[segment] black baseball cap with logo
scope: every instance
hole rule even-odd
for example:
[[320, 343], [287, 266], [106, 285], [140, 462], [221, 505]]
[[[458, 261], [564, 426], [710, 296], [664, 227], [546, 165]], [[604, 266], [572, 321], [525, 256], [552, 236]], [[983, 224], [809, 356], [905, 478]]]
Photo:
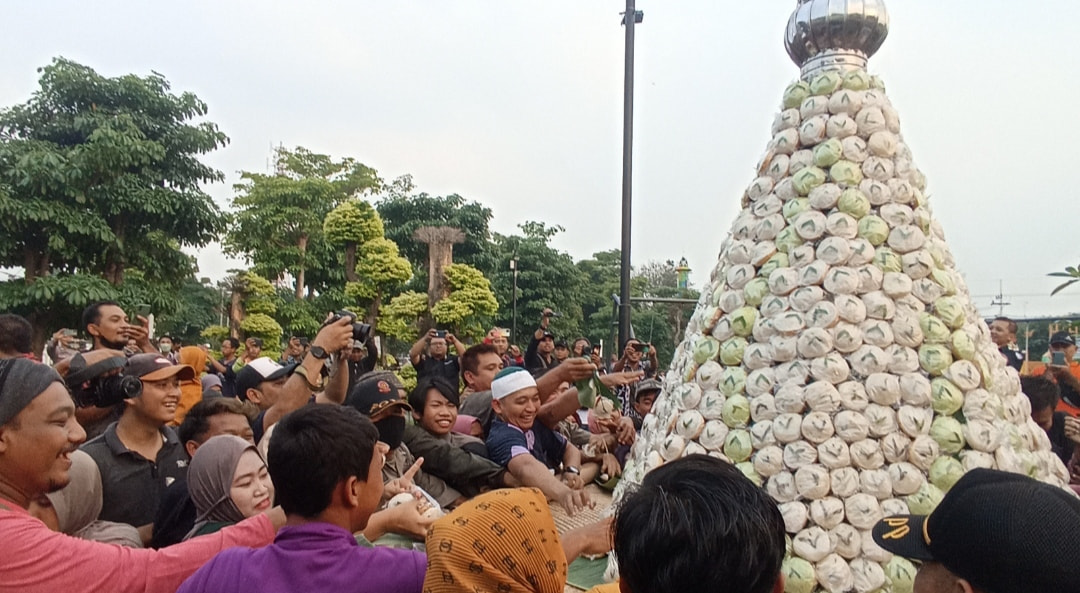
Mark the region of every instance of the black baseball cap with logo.
[[394, 373], [387, 371], [375, 371], [364, 375], [356, 384], [343, 404], [353, 407], [369, 418], [396, 405], [408, 411], [413, 411], [411, 407], [403, 396], [404, 387]]
[[1067, 332], [1059, 331], [1052, 335], [1049, 342], [1052, 345], [1069, 345], [1076, 346], [1076, 342], [1074, 336], [1073, 336]]
[[912, 560], [938, 562], [955, 575], [968, 581], [976, 588], [991, 593], [1019, 593], [1080, 591], [1080, 563], [1068, 561], [1063, 555], [1080, 548], [1080, 498], [1068, 491], [1018, 474], [979, 468], [967, 473], [956, 483], [930, 515], [905, 515], [886, 517], [871, 530], [874, 541], [887, 551]]

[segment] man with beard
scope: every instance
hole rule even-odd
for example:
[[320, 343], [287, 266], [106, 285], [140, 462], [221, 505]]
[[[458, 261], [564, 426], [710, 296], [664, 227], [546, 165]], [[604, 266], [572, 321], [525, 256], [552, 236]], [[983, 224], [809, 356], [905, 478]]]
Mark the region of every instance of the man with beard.
[[[92, 341], [91, 351], [105, 349], [123, 351], [128, 345], [130, 340], [135, 340], [137, 348], [143, 353], [159, 353], [158, 349], [149, 338], [149, 321], [140, 315], [137, 325], [129, 322], [128, 316], [116, 301], [98, 301], [86, 307], [82, 315], [82, 328]], [[86, 431], [88, 440], [101, 434], [109, 424], [119, 419], [121, 406], [103, 408], [89, 406], [76, 409], [76, 418]]]
[[172, 593], [183, 580], [221, 550], [236, 546], [262, 546], [271, 543], [277, 528], [284, 524], [284, 514], [279, 508], [252, 518], [214, 534], [182, 543], [164, 552], [131, 549], [74, 538], [54, 531], [26, 511], [33, 501], [68, 485], [71, 454], [86, 435], [74, 417], [75, 407], [59, 375], [52, 368], [23, 359], [0, 361], [0, 539], [6, 543], [0, 558], [1, 590], [28, 593], [90, 593], [100, 591], [123, 593]]
[[384, 502], [398, 494], [410, 491], [413, 483], [429, 494], [444, 508], [450, 508], [465, 500], [462, 494], [450, 486], [443, 480], [420, 470], [423, 459], [416, 460], [403, 441], [406, 424], [406, 413], [414, 411], [406, 400], [404, 388], [393, 372], [377, 371], [368, 374], [359, 381], [344, 403], [369, 417], [379, 432], [379, 441], [389, 446], [383, 476], [386, 484], [383, 496]]
[[186, 475], [188, 457], [175, 429], [166, 425], [173, 420], [180, 398], [180, 381], [193, 379], [195, 372], [190, 366], [173, 364], [161, 355], [144, 353], [129, 358], [122, 373], [142, 380], [142, 393], [123, 400], [124, 410], [119, 420], [108, 427], [102, 435], [86, 443], [82, 448], [93, 458], [101, 473], [103, 506], [99, 519], [129, 524], [140, 529], [144, 543], [148, 543], [158, 506], [166, 487]]

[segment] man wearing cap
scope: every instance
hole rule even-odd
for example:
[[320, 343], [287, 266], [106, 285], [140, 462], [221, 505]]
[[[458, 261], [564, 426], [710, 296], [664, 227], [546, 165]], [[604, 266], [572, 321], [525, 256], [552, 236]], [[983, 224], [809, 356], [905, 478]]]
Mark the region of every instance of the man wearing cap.
[[[1075, 338], [1067, 332], [1062, 331], [1054, 333], [1051, 337], [1048, 355], [1052, 359], [1043, 367], [1035, 370], [1032, 374], [1036, 376], [1047, 375], [1058, 384], [1060, 391], [1060, 398], [1057, 405], [1057, 410], [1074, 417], [1080, 417], [1080, 364], [1073, 360], [1077, 350]], [[1060, 353], [1060, 357], [1064, 357], [1064, 365], [1053, 363], [1053, 357], [1055, 353]]]
[[557, 366], [560, 362], [554, 357], [555, 343], [555, 336], [548, 328], [551, 318], [556, 314], [549, 308], [545, 308], [542, 313], [540, 324], [535, 331], [526, 350], [524, 357], [524, 366], [533, 376], [538, 376]]
[[999, 351], [1006, 360], [1008, 365], [1021, 372], [1025, 359], [1025, 355], [1016, 347], [1017, 324], [1008, 317], [996, 317], [989, 325], [991, 340], [998, 346]]
[[[417, 372], [417, 378], [420, 379], [431, 376], [438, 376], [457, 385], [460, 373], [460, 356], [465, 352], [466, 348], [453, 334], [447, 331], [432, 328], [418, 339], [411, 348], [409, 353], [411, 362]], [[455, 350], [455, 356], [449, 356], [448, 349], [448, 343], [453, 343]]]
[[1080, 591], [1080, 565], [1061, 555], [1080, 548], [1080, 499], [1070, 492], [1021, 475], [979, 468], [964, 475], [949, 491], [930, 516], [906, 515], [886, 517], [871, 530], [874, 541], [888, 552], [922, 563], [914, 580], [914, 593], [1063, 593]]
[[417, 460], [403, 442], [406, 423], [406, 413], [414, 410], [405, 399], [405, 390], [394, 373], [387, 371], [376, 371], [367, 375], [360, 380], [349, 395], [345, 403], [371, 419], [379, 433], [379, 441], [387, 445], [386, 463], [383, 467], [383, 477], [386, 484], [383, 494], [383, 502], [402, 492], [410, 491], [413, 483], [429, 494], [444, 508], [453, 507], [465, 500], [464, 496], [441, 479], [420, 469], [423, 459]]
[[541, 405], [536, 382], [527, 371], [518, 367], [501, 370], [492, 383], [492, 405], [499, 418], [493, 422], [486, 442], [492, 461], [506, 467], [513, 476], [524, 485], [538, 488], [551, 500], [557, 501], [571, 515], [591, 504], [580, 474], [581, 462], [581, 451], [563, 437], [537, 420]]
[[187, 475], [187, 456], [175, 430], [167, 425], [174, 417], [180, 398], [180, 381], [192, 379], [196, 373], [190, 366], [174, 364], [161, 355], [143, 353], [128, 358], [123, 374], [139, 378], [142, 383], [142, 392], [137, 396], [123, 399], [124, 410], [119, 420], [109, 425], [103, 434], [81, 446], [97, 463], [101, 474], [103, 507], [99, 519], [124, 523], [140, 528], [145, 541], [149, 541], [150, 532], [161, 496], [167, 486]]
[[662, 388], [660, 382], [655, 379], [645, 379], [637, 384], [635, 389], [634, 400], [628, 414], [634, 425], [635, 430], [640, 431], [642, 427], [644, 418], [651, 412], [652, 407]]
[[327, 359], [352, 344], [352, 323], [349, 317], [343, 316], [335, 321], [321, 328], [300, 364], [280, 365], [268, 357], [259, 357], [249, 361], [237, 371], [235, 384], [237, 397], [255, 404], [261, 410], [251, 424], [256, 442], [260, 442], [267, 430], [287, 414], [313, 401], [317, 403], [340, 404], [345, 400], [349, 381], [348, 368], [340, 356], [335, 358], [335, 362], [329, 376], [323, 377]]
[[170, 547], [168, 551], [137, 550], [74, 538], [54, 531], [26, 512], [32, 501], [64, 487], [69, 482], [70, 454], [86, 436], [74, 417], [75, 407], [59, 376], [52, 368], [26, 360], [0, 361], [0, 540], [5, 544], [0, 559], [0, 590], [27, 593], [95, 593], [102, 590], [120, 593], [173, 593], [183, 580], [221, 550], [236, 546], [265, 546], [285, 520], [280, 508], [261, 514], [218, 532]]

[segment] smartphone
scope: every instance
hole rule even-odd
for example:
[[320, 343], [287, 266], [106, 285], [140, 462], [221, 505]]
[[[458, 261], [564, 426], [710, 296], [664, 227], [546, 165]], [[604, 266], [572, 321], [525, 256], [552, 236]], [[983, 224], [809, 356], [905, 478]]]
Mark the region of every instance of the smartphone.
[[1063, 352], [1052, 352], [1051, 364], [1055, 366], [1066, 366], [1065, 353]]
[[604, 343], [602, 338], [599, 342], [599, 348], [598, 355], [600, 356], [602, 363], [603, 361], [603, 347]]
[[643, 354], [648, 354], [650, 349], [651, 348], [647, 345], [644, 345], [641, 350]]
[[73, 329], [64, 329], [63, 331], [63, 335], [65, 336], [72, 337], [76, 336], [77, 332]]
[[151, 304], [142, 303], [135, 306], [135, 312], [136, 318], [131, 321], [136, 321], [139, 316], [141, 316], [145, 318], [149, 316], [151, 312]]
[[510, 336], [510, 331], [506, 329], [503, 329], [499, 332], [501, 336], [505, 338], [509, 338]]
[[442, 338], [446, 338], [447, 334], [447, 330], [436, 330], [435, 337]]

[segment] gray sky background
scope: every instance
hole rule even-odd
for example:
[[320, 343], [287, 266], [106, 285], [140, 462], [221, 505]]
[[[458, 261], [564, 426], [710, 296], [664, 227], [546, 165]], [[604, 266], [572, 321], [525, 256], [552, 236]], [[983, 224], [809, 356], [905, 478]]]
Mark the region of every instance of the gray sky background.
[[[127, 2], [100, 0], [89, 4], [75, 1], [4, 2], [0, 14], [7, 30], [0, 40], [0, 106], [25, 101], [37, 86], [36, 69], [60, 54], [109, 75], [163, 73], [177, 91], [193, 91], [210, 106], [209, 117], [231, 137], [230, 145], [205, 159], [227, 173], [229, 182], [208, 188], [220, 205], [227, 205], [238, 170], [266, 171], [272, 145], [304, 146], [314, 151], [357, 158], [389, 179], [409, 172], [420, 190], [439, 196], [455, 192], [493, 208], [492, 230], [507, 233], [528, 219], [566, 227], [554, 244], [579, 259], [619, 245], [623, 42], [620, 0], [552, 0], [544, 3], [488, 0]], [[1080, 312], [1080, 288], [1049, 299], [1056, 282], [1045, 274], [1080, 262], [1075, 229], [1080, 213], [1077, 197], [1080, 50], [1075, 41], [1080, 2], [1044, 0], [1034, 8], [1003, 0], [890, 0], [892, 32], [869, 69], [884, 78], [917, 164], [927, 174], [932, 205], [981, 311], [987, 314], [1001, 279], [1012, 316]], [[764, 147], [785, 86], [798, 76], [783, 48], [783, 31], [795, 0], [637, 0], [646, 17], [637, 29], [633, 263], [688, 257], [698, 287], [712, 266]], [[212, 247], [199, 254], [201, 273], [216, 278], [235, 265]]]

